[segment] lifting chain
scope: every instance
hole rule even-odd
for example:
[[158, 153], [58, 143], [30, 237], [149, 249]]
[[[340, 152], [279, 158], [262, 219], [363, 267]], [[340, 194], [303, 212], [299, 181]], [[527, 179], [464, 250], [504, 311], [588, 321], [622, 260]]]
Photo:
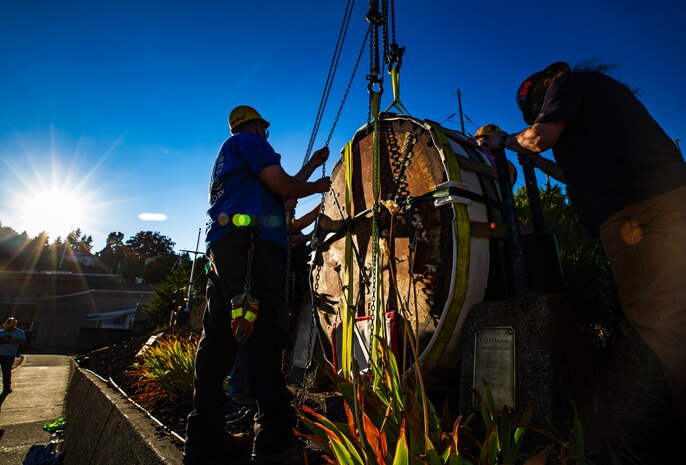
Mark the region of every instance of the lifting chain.
[[370, 96], [367, 123], [370, 124], [372, 120], [377, 118], [379, 112], [374, 110], [375, 105], [374, 102], [375, 98], [380, 101], [380, 96], [383, 92], [383, 77], [380, 66], [379, 33], [378, 28], [385, 23], [385, 19], [379, 9], [379, 0], [370, 0], [370, 7], [366, 17], [367, 20], [370, 24], [369, 69], [369, 73], [366, 78], [368, 81], [368, 91]]
[[378, 114], [378, 103], [376, 103], [374, 112], [375, 116], [373, 123], [374, 128], [373, 137], [373, 149], [372, 190], [373, 200], [372, 223], [372, 257], [371, 286], [370, 331], [370, 348], [369, 352], [370, 362], [370, 367], [374, 360], [376, 344], [374, 330], [376, 320], [380, 315], [383, 323], [383, 310], [379, 304], [379, 299], [383, 297], [379, 295], [380, 277], [381, 273], [380, 264], [380, 234], [379, 230], [380, 200], [381, 191], [380, 178], [381, 134], [381, 123]]
[[315, 249], [310, 272], [314, 269], [315, 273], [314, 282], [311, 286], [310, 290], [311, 306], [311, 314], [308, 338], [307, 353], [307, 363], [303, 370], [301, 381], [295, 399], [295, 406], [296, 410], [300, 410], [304, 401], [306, 388], [310, 386], [307, 378], [307, 374], [312, 364], [313, 354], [313, 344], [315, 333], [315, 329], [319, 298], [319, 284], [321, 273], [321, 264], [316, 264], [318, 249]]
[[334, 132], [342, 111], [347, 99], [350, 90], [355, 77], [369, 36], [369, 32], [372, 27], [368, 27], [364, 40], [353, 69], [350, 79], [345, 90], [343, 98], [336, 115], [330, 131], [324, 145], [328, 147]]
[[397, 138], [390, 127], [387, 130], [389, 142], [388, 149], [391, 160], [391, 166], [394, 177], [394, 184], [393, 191], [387, 198], [398, 201], [401, 197], [405, 198], [410, 195], [406, 179], [405, 172], [411, 161], [413, 154], [413, 148], [416, 141], [416, 136], [414, 132], [405, 131], [402, 146], [398, 147]]
[[326, 80], [315, 121], [313, 129], [303, 163], [303, 167], [309, 160], [310, 156], [328, 100], [337, 69], [351, 17], [355, 1], [353, 0], [348, 0], [343, 20]]

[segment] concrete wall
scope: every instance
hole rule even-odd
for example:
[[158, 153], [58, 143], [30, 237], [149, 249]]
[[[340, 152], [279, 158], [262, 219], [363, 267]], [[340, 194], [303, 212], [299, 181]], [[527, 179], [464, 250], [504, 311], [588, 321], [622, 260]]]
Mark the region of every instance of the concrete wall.
[[[39, 299], [33, 319], [34, 324], [39, 324], [33, 343], [34, 347], [44, 346], [63, 349], [67, 351], [72, 351], [76, 349], [81, 329], [88, 326], [85, 321], [87, 315], [93, 313], [102, 313], [129, 308], [136, 308], [138, 304], [146, 303], [152, 292], [108, 290], [92, 290], [76, 294]], [[108, 343], [104, 342], [100, 347]]]
[[73, 375], [67, 392], [65, 416], [67, 420], [64, 445], [66, 465], [182, 465], [182, 452], [169, 436], [162, 437], [149, 419], [128, 401], [93, 374], [77, 368]]

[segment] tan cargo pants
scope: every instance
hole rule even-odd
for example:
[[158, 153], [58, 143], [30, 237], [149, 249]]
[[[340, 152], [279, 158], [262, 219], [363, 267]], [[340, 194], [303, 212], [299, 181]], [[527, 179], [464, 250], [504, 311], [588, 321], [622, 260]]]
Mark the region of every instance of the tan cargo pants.
[[624, 313], [631, 324], [661, 361], [676, 405], [686, 423], [686, 186], [678, 189], [631, 205], [612, 214], [600, 227], [600, 237], [605, 253], [611, 263]]

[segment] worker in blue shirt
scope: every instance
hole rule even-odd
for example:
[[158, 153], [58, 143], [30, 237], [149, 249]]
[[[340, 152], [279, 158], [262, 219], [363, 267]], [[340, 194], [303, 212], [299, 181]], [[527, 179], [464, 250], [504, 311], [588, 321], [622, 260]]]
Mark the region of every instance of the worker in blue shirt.
[[290, 176], [282, 169], [279, 156], [267, 141], [269, 124], [254, 108], [243, 105], [233, 109], [228, 119], [232, 135], [223, 144], [216, 159], [210, 180], [208, 220], [206, 243], [210, 265], [206, 292], [207, 304], [203, 318], [203, 334], [197, 351], [194, 384], [193, 410], [188, 418], [184, 461], [185, 465], [237, 463], [243, 446], [239, 438], [225, 434], [223, 408], [227, 400], [223, 382], [233, 365], [239, 347], [250, 390], [257, 402], [258, 411], [255, 417], [251, 464], [303, 464], [303, 448], [294, 434], [295, 415], [281, 370], [282, 351], [287, 341], [289, 319], [286, 295], [286, 256], [288, 244], [284, 201], [329, 191], [331, 179], [323, 177], [313, 182], [306, 181], [316, 168], [324, 163], [329, 153], [328, 148], [318, 150], [298, 174]]

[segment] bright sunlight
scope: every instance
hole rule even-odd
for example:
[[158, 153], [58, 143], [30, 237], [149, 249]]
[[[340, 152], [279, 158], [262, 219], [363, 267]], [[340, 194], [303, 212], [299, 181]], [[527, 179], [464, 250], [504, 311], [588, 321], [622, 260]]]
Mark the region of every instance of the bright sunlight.
[[22, 209], [23, 223], [36, 231], [46, 231], [52, 240], [60, 236], [64, 239], [74, 228], [83, 226], [84, 214], [84, 207], [77, 197], [76, 193], [63, 190], [46, 190], [33, 193]]

